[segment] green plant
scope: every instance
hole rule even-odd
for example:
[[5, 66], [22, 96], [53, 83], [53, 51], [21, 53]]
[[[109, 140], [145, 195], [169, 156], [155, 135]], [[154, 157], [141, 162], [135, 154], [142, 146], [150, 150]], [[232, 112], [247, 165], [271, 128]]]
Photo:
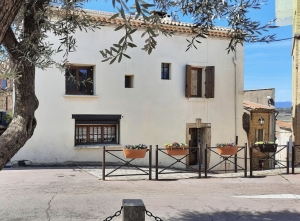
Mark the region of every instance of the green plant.
[[165, 147], [169, 147], [178, 148], [187, 147], [187, 144], [183, 143], [174, 142], [172, 143], [165, 143], [164, 145]]
[[11, 113], [6, 113], [4, 116], [4, 120], [6, 121], [7, 125], [9, 125], [13, 118], [13, 114]]
[[218, 143], [217, 142], [216, 147], [227, 147], [230, 146], [228, 147], [236, 146], [236, 144], [234, 143]]
[[147, 149], [148, 146], [144, 144], [140, 144], [136, 145], [125, 145], [125, 147], [123, 148], [128, 149], [136, 150], [143, 149]]
[[256, 144], [254, 145], [258, 145], [269, 144], [274, 144], [274, 142], [270, 141], [259, 141], [254, 143]]

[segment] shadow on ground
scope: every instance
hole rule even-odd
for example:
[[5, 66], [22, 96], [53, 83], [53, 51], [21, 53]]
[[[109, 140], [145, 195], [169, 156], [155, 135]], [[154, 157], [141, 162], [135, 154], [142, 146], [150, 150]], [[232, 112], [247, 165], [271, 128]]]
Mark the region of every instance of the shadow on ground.
[[300, 212], [292, 210], [287, 210], [272, 212], [271, 211], [265, 212], [251, 211], [253, 212], [237, 211], [213, 211], [209, 212], [187, 211], [179, 211], [180, 214], [175, 216], [166, 218], [160, 217], [162, 220], [166, 221], [231, 221], [236, 220], [241, 221], [239, 220], [246, 221], [300, 221]]

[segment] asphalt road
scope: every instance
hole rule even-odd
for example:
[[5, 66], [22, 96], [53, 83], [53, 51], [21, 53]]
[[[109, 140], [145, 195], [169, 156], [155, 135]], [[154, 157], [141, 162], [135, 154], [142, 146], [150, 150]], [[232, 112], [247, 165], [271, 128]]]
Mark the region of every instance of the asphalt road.
[[[263, 176], [259, 178], [228, 178], [188, 179], [151, 181], [147, 180], [103, 181], [83, 170], [75, 168], [37, 168], [5, 169], [0, 172], [0, 220], [26, 221], [45, 220], [57, 221], [74, 220], [103, 220], [118, 211], [122, 205], [122, 199], [142, 199], [148, 211], [163, 220], [180, 221], [202, 221], [236, 220], [295, 221], [300, 220], [300, 174], [294, 175], [277, 175]], [[122, 220], [121, 216], [112, 219], [112, 221]], [[156, 220], [147, 216], [146, 220]]]

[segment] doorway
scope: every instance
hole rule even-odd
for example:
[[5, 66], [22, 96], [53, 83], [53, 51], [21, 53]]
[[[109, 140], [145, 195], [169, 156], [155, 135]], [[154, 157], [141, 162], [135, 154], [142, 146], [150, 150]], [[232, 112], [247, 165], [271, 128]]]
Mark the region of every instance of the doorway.
[[[198, 147], [199, 143], [201, 146], [201, 152], [203, 148], [203, 128], [189, 128], [190, 139], [189, 142], [189, 147]], [[189, 165], [195, 165], [199, 163], [202, 163], [202, 159], [199, 159], [199, 155], [198, 148], [196, 151], [195, 149], [193, 150], [189, 149], [189, 154], [190, 152], [189, 159]], [[203, 154], [202, 155], [203, 157]]]

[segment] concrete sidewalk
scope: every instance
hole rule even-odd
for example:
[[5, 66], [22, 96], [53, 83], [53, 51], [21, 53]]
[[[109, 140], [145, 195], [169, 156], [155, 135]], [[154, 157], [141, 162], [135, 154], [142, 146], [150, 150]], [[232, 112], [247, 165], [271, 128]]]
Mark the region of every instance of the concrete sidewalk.
[[[300, 174], [288, 175], [275, 172], [264, 171], [252, 178], [235, 177], [238, 174], [216, 174], [207, 179], [185, 179], [189, 176], [195, 176], [195, 174], [171, 174], [161, 175], [160, 180], [148, 180], [147, 176], [110, 177], [111, 181], [101, 181], [101, 167], [70, 167], [56, 168], [28, 167], [26, 168], [13, 168], [5, 169], [0, 172], [0, 221], [44, 221], [102, 221], [116, 213], [121, 208], [123, 199], [142, 199], [148, 211], [165, 221], [229, 221], [236, 220], [251, 221], [255, 220], [282, 221], [300, 221]], [[113, 217], [112, 221], [122, 221], [121, 216]], [[136, 172], [125, 169], [118, 171], [123, 173]], [[146, 221], [155, 221], [153, 217], [146, 216]], [[126, 181], [117, 180], [120, 178]]]

